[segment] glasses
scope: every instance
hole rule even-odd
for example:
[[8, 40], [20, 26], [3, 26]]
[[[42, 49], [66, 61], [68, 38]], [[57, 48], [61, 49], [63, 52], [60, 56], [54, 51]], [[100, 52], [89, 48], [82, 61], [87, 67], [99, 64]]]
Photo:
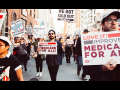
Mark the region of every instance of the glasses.
[[49, 35], [53, 35], [55, 33], [49, 33]]
[[6, 45], [0, 45], [0, 47], [4, 46]]
[[108, 18], [110, 19], [104, 20], [108, 22], [108, 23], [112, 23], [114, 21], [116, 23], [120, 22], [119, 21], [119, 19], [114, 19]]

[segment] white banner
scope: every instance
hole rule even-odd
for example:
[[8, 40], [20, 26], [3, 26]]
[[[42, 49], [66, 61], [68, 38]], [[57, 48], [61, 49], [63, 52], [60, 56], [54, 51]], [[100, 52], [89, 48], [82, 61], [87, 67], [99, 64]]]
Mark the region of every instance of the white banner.
[[67, 44], [73, 44], [73, 42], [74, 44], [73, 39], [67, 39]]
[[58, 11], [58, 15], [57, 20], [64, 21], [74, 21], [75, 17], [75, 9], [59, 9]]
[[0, 13], [0, 29], [1, 29], [3, 22], [4, 18], [5, 20], [6, 13]]
[[117, 32], [113, 31], [114, 32], [106, 32], [91, 34], [83, 34], [81, 35], [82, 51], [83, 65], [102, 65], [106, 64], [112, 59], [114, 59], [114, 61], [117, 61], [117, 64], [120, 64], [120, 33], [118, 30]]
[[41, 48], [41, 50], [39, 50], [39, 54], [45, 54], [56, 55], [57, 53], [57, 42], [39, 42], [38, 44], [38, 48]]
[[34, 30], [33, 35], [37, 38], [46, 38], [46, 31], [45, 33], [46, 29], [46, 24], [47, 24], [45, 19], [34, 19], [33, 23], [34, 21]]
[[17, 20], [13, 22], [11, 22], [11, 26], [12, 32], [13, 37], [20, 36], [18, 35], [24, 34], [23, 25], [22, 24], [22, 20], [20, 19], [18, 20]]

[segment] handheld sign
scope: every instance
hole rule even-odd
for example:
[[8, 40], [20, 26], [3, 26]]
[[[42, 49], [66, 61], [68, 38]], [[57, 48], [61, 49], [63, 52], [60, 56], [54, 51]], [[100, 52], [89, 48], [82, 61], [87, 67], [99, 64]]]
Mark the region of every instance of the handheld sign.
[[33, 20], [34, 24], [34, 31], [33, 35], [37, 38], [46, 38], [46, 32], [45, 32], [46, 30], [46, 26], [47, 24], [45, 19], [35, 19]]
[[19, 20], [12, 22], [11, 21], [11, 25], [12, 33], [13, 37], [20, 36], [18, 35], [24, 34], [23, 25], [22, 24], [22, 20], [20, 18]]
[[74, 43], [72, 39], [67, 39], [67, 44], [73, 44]]
[[38, 45], [39, 50], [38, 48], [39, 55], [40, 54], [48, 54], [57, 55], [57, 42], [39, 42]]
[[82, 48], [83, 64], [84, 65], [102, 65], [106, 64], [112, 59], [114, 59], [114, 61], [117, 61], [117, 64], [120, 64], [120, 32], [118, 31], [115, 31], [111, 32], [105, 32], [93, 34], [82, 34], [81, 36]]
[[0, 29], [1, 29], [3, 22], [3, 21], [5, 17], [6, 13], [0, 13]]

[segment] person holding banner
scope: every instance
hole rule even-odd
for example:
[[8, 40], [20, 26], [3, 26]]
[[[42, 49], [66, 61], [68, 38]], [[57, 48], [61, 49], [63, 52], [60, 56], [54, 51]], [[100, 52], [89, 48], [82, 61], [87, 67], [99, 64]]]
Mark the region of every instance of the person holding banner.
[[47, 42], [57, 42], [57, 55], [46, 55], [46, 62], [48, 66], [48, 68], [50, 75], [52, 81], [56, 81], [57, 74], [59, 67], [60, 63], [60, 59], [62, 51], [62, 43], [61, 42], [56, 40], [55, 38], [56, 34], [54, 30], [50, 30], [48, 33], [49, 39], [51, 39]]
[[67, 63], [70, 63], [70, 58], [72, 53], [71, 48], [72, 44], [68, 44], [67, 41], [69, 38], [70, 40], [70, 36], [68, 36], [66, 41], [65, 42], [65, 48], [66, 60]]
[[[90, 75], [90, 79], [91, 77], [90, 81], [120, 81], [120, 64], [117, 64], [117, 61], [115, 61], [112, 59], [105, 65], [96, 65], [92, 66], [94, 65], [89, 66], [85, 66], [85, 71], [87, 75]], [[120, 12], [116, 11], [112, 12], [109, 14], [103, 16], [101, 23], [102, 28], [103, 32], [116, 31], [118, 31], [119, 28], [118, 27], [119, 24], [118, 23], [120, 16]]]
[[21, 64], [23, 64], [25, 68], [25, 71], [27, 71], [27, 60], [28, 62], [27, 58], [24, 57], [26, 57], [27, 49], [26, 44], [27, 46], [28, 42], [23, 36], [22, 38], [21, 36], [20, 41], [21, 42], [17, 43], [12, 42], [12, 39], [11, 42], [14, 46], [18, 46], [19, 50], [18, 51], [18, 59], [20, 60]]
[[41, 78], [42, 76], [42, 71], [43, 67], [42, 63], [43, 65], [43, 60], [45, 55], [41, 54], [38, 53], [38, 48], [39, 50], [38, 46], [38, 42], [43, 42], [44, 40], [44, 38], [37, 38], [37, 41], [36, 41], [30, 44], [34, 46], [34, 51], [38, 54], [36, 58], [35, 57], [36, 66], [36, 70], [37, 72], [36, 77], [40, 76]]

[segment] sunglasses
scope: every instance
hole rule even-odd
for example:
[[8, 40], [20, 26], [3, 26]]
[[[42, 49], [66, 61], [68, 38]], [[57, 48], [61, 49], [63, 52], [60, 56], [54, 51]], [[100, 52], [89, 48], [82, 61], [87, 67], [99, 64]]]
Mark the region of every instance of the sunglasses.
[[54, 33], [49, 33], [49, 35], [54, 35]]

